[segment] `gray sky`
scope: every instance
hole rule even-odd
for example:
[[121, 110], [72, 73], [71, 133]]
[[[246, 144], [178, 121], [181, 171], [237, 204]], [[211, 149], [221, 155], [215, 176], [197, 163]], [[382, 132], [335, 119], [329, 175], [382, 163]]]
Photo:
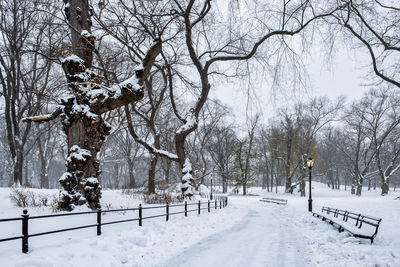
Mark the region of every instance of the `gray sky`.
[[[334, 58], [330, 62], [326, 62], [316, 47], [314, 55], [307, 60], [307, 71], [309, 75], [309, 83], [311, 88], [307, 88], [308, 92], [298, 91], [294, 93], [291, 89], [287, 92], [278, 91], [272, 92], [270, 86], [256, 83], [253, 85], [255, 97], [247, 103], [246, 89], [240, 88], [247, 85], [239, 85], [236, 83], [232, 83], [220, 85], [212, 92], [212, 97], [220, 99], [221, 102], [232, 108], [235, 117], [235, 121], [246, 122], [246, 106], [248, 114], [262, 113], [265, 121], [274, 115], [277, 109], [284, 107], [299, 100], [305, 100], [309, 97], [318, 96], [326, 96], [333, 99], [341, 95], [347, 96], [347, 103], [351, 102], [362, 97], [363, 93], [367, 91], [368, 87], [362, 86], [366, 84], [365, 77], [371, 69], [370, 66], [370, 59], [364, 50], [359, 51], [342, 48], [336, 50]], [[258, 78], [254, 77], [252, 81]]]

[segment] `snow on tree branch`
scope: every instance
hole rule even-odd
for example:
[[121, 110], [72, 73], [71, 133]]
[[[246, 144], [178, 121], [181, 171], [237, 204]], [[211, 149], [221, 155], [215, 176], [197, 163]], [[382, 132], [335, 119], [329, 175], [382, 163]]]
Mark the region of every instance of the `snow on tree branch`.
[[58, 107], [57, 107], [55, 111], [52, 112], [54, 113], [44, 115], [40, 115], [36, 116], [26, 117], [21, 120], [24, 122], [38, 122], [38, 123], [50, 121], [57, 118], [63, 112], [63, 108], [60, 106]]

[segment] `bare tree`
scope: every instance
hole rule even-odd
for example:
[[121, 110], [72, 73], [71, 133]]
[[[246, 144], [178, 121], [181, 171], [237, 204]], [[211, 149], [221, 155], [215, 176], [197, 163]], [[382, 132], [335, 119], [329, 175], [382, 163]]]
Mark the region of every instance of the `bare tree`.
[[366, 106], [359, 103], [353, 103], [350, 109], [347, 110], [345, 115], [346, 127], [346, 131], [347, 135], [345, 139], [337, 145], [348, 160], [351, 161], [353, 166], [352, 171], [352, 180], [351, 193], [356, 194], [360, 196], [362, 191], [362, 187], [365, 176], [369, 174], [371, 165], [374, 157], [374, 153], [366, 131]]
[[143, 98], [143, 84], [156, 58], [161, 50], [161, 39], [157, 36], [144, 57], [141, 65], [136, 68], [135, 73], [132, 77], [121, 83], [110, 87], [106, 87], [99, 76], [93, 71], [93, 63], [96, 37], [91, 31], [93, 10], [89, 5], [89, 1], [67, 0], [65, 4], [64, 11], [70, 29], [71, 43], [71, 54], [62, 60], [62, 64], [67, 80], [70, 94], [61, 100], [61, 105], [52, 114], [43, 116], [26, 118], [26, 122], [42, 122], [51, 120], [61, 115], [64, 130], [67, 136], [68, 144], [67, 172], [60, 178], [60, 182], [64, 189], [61, 193], [60, 209], [72, 210], [75, 205], [81, 205], [88, 203], [90, 208], [95, 209], [99, 207], [99, 200], [101, 196], [101, 188], [97, 178], [100, 174], [99, 163], [97, 159], [97, 154], [100, 150], [111, 128], [104, 121], [102, 114]]
[[[52, 62], [40, 55], [41, 51], [45, 50], [53, 35], [46, 29], [51, 21], [42, 14], [37, 11], [47, 5], [36, 1], [26, 1], [14, 0], [2, 2], [0, 10], [0, 30], [1, 34], [0, 57], [0, 84], [2, 88], [2, 95], [5, 101], [5, 122], [7, 134], [8, 147], [12, 158], [13, 170], [13, 180], [14, 184], [21, 184], [22, 182], [25, 147], [30, 137], [31, 129], [31, 123], [21, 124], [21, 120], [23, 116], [32, 116], [39, 113], [51, 94], [49, 90], [53, 83], [51, 82]], [[55, 51], [48, 49], [49, 54]], [[54, 38], [54, 44], [58, 40]]]
[[400, 27], [398, 21], [400, 13], [400, 7], [396, 1], [386, 1], [374, 0], [370, 1], [354, 0], [337, 1], [343, 8], [332, 14], [338, 24], [342, 26], [353, 37], [357, 40], [358, 47], [362, 47], [366, 48], [371, 59], [373, 71], [381, 80], [386, 82], [399, 88], [400, 84], [399, 66], [398, 62], [400, 55], [400, 35], [399, 37]]
[[[153, 145], [149, 146], [147, 141], [140, 139], [135, 130], [132, 121], [131, 115], [128, 106], [125, 106], [125, 110], [127, 118], [128, 128], [130, 133], [135, 141], [143, 145], [150, 153], [154, 151], [160, 151], [161, 146], [160, 141], [161, 136], [158, 127], [156, 123], [157, 115], [165, 115], [160, 110], [164, 101], [164, 97], [167, 90], [167, 75], [164, 70], [160, 69], [158, 72], [162, 78], [163, 82], [159, 83], [162, 89], [158, 90], [155, 90], [156, 85], [155, 76], [149, 75], [145, 82], [145, 86], [149, 100], [148, 102], [140, 105], [134, 104], [131, 105], [132, 111], [145, 123], [151, 134], [153, 139]], [[148, 189], [149, 193], [155, 193], [155, 176], [156, 168], [159, 157], [157, 154], [151, 154], [148, 178]]]
[[371, 145], [373, 149], [377, 167], [381, 181], [382, 195], [386, 195], [389, 190], [389, 178], [400, 169], [400, 143], [398, 140], [398, 136], [400, 129], [400, 118], [399, 114], [400, 108], [400, 99], [398, 98], [397, 93], [388, 89], [381, 89], [379, 90], [372, 90], [363, 98], [362, 103], [365, 107], [365, 118], [367, 129], [370, 135]]
[[40, 133], [37, 139], [38, 154], [40, 162], [40, 188], [49, 188], [49, 178], [48, 171], [49, 173], [50, 164], [55, 155], [58, 138], [60, 129], [56, 129], [56, 125], [47, 124], [45, 130]]
[[212, 137], [210, 141], [207, 146], [207, 150], [209, 151], [211, 158], [215, 165], [219, 174], [222, 178], [222, 185], [223, 193], [226, 193], [227, 191], [228, 182], [231, 177], [233, 173], [233, 162], [235, 155], [235, 150], [237, 142], [237, 138], [232, 126], [228, 125], [222, 125], [213, 129], [212, 133]]
[[238, 147], [236, 150], [236, 164], [238, 173], [237, 178], [238, 183], [242, 186], [243, 191], [243, 195], [247, 195], [247, 188], [250, 181], [254, 174], [254, 164], [254, 160], [256, 153], [254, 149], [256, 128], [259, 121], [260, 116], [256, 115], [254, 119], [251, 120], [250, 124], [250, 128], [247, 133], [246, 137], [242, 139], [239, 138], [237, 143]]
[[344, 106], [344, 98], [340, 97], [333, 103], [326, 97], [312, 98], [308, 103], [299, 103], [296, 109], [296, 111], [302, 119], [301, 132], [301, 139], [299, 140], [298, 149], [301, 154], [301, 168], [300, 170], [301, 174], [299, 179], [301, 196], [305, 196], [305, 188], [306, 172], [307, 168], [306, 163], [307, 157], [316, 157], [315, 152], [315, 148], [313, 152], [313, 146], [315, 146], [317, 134], [326, 126], [333, 121], [338, 120], [338, 114]]

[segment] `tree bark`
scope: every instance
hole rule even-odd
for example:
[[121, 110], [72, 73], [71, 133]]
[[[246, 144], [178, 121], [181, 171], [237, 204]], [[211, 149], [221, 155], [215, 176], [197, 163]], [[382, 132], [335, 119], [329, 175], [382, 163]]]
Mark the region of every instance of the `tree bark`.
[[13, 177], [14, 185], [20, 186], [23, 185], [23, 169], [24, 159], [23, 150], [22, 152], [19, 148], [17, 151], [15, 164], [14, 165]]
[[227, 193], [228, 182], [228, 178], [226, 172], [223, 172], [222, 175], [222, 179], [223, 193]]
[[364, 180], [362, 176], [360, 176], [357, 181], [357, 187], [356, 194], [357, 196], [361, 196], [362, 190], [363, 180]]
[[300, 188], [301, 196], [304, 197], [306, 196], [306, 169], [303, 167], [302, 166], [301, 175]]
[[40, 170], [40, 188], [49, 188], [49, 183], [47, 169], [47, 164], [44, 151], [43, 150], [41, 139], [39, 137], [38, 141], [39, 155], [41, 167]]
[[388, 194], [389, 190], [389, 178], [387, 178], [385, 182], [382, 182], [381, 188], [382, 192], [381, 190], [381, 195], [385, 195]]
[[337, 190], [341, 189], [340, 188], [340, 182], [339, 173], [340, 172], [336, 171], [336, 175], [335, 184]]
[[127, 160], [128, 166], [129, 182], [129, 188], [135, 188], [136, 186], [136, 181], [134, 175], [134, 170], [133, 163], [131, 159], [129, 159]]
[[151, 155], [151, 159], [150, 163], [148, 179], [148, 190], [150, 194], [154, 194], [155, 192], [155, 179], [156, 167], [158, 159], [158, 157], [154, 155]]
[[356, 174], [353, 174], [352, 177], [351, 192], [352, 196], [353, 195], [356, 193], [356, 185], [357, 181]]

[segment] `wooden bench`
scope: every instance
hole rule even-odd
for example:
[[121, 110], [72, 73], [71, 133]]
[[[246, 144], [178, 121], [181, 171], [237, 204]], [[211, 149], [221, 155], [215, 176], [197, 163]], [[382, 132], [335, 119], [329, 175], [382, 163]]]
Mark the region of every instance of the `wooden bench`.
[[[379, 225], [382, 220], [381, 218], [377, 218], [370, 216], [343, 210], [327, 207], [322, 207], [322, 213], [326, 211], [326, 215], [313, 212], [313, 216], [320, 218], [335, 227], [337, 227], [339, 232], [345, 231], [358, 238], [370, 239], [371, 243], [373, 243], [373, 241], [378, 232]], [[355, 225], [348, 223], [349, 218], [355, 222]], [[360, 230], [364, 224], [369, 226], [367, 230], [365, 226], [363, 230]], [[367, 232], [369, 229], [369, 233]]]
[[260, 200], [260, 201], [264, 202], [268, 202], [282, 205], [286, 205], [287, 203], [287, 199], [271, 198], [265, 197]]

